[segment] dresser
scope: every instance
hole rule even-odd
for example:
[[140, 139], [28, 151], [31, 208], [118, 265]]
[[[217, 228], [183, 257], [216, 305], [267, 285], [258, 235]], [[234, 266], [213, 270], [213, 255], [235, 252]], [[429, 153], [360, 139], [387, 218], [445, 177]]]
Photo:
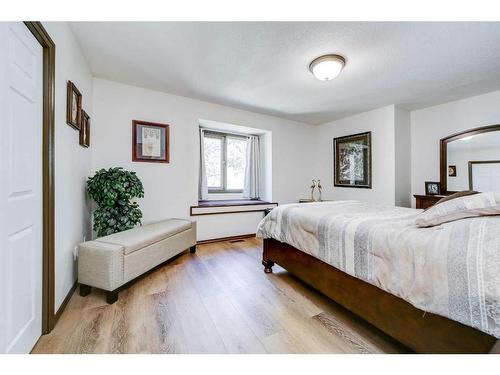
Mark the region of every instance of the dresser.
[[445, 197], [444, 195], [414, 195], [414, 196], [416, 200], [416, 208], [419, 209], [425, 209], [431, 207], [441, 199]]

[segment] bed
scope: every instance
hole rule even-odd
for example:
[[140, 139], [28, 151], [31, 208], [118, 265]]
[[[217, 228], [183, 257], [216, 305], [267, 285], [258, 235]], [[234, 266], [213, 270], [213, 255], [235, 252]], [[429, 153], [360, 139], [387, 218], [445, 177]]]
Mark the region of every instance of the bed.
[[428, 228], [420, 228], [415, 225], [415, 219], [422, 210], [376, 205], [358, 201], [336, 201], [328, 202], [284, 205], [276, 208], [259, 223], [257, 236], [264, 238], [263, 263], [266, 272], [270, 272], [275, 262], [296, 276], [416, 352], [429, 353], [479, 353], [498, 352], [500, 332], [500, 216], [463, 219]]

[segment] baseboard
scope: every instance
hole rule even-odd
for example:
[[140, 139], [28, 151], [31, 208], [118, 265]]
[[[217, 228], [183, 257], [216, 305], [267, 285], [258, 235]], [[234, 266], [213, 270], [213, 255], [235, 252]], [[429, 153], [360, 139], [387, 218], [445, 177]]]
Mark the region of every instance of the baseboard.
[[254, 232], [253, 234], [249, 234], [234, 236], [225, 237], [212, 239], [197, 241], [197, 244], [203, 244], [216, 242], [227, 241], [243, 239], [248, 238], [255, 237], [256, 234]]
[[57, 311], [55, 315], [54, 322], [54, 326], [58, 321], [65, 309], [71, 298], [77, 287], [78, 283], [77, 279], [64, 299], [61, 305]]

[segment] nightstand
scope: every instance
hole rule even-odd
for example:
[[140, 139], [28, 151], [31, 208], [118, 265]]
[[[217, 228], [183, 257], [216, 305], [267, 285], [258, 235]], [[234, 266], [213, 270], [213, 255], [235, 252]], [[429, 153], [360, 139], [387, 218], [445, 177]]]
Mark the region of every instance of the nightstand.
[[439, 200], [445, 197], [444, 195], [413, 195], [416, 199], [416, 208], [419, 209], [425, 209], [430, 207], [437, 203]]

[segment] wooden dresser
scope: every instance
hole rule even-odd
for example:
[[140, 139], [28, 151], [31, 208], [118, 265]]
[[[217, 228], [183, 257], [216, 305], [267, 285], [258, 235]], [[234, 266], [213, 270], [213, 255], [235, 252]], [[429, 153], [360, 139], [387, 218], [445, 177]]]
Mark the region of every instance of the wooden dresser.
[[413, 195], [416, 199], [416, 208], [419, 209], [425, 209], [432, 206], [436, 203], [441, 199], [445, 197], [444, 195]]

